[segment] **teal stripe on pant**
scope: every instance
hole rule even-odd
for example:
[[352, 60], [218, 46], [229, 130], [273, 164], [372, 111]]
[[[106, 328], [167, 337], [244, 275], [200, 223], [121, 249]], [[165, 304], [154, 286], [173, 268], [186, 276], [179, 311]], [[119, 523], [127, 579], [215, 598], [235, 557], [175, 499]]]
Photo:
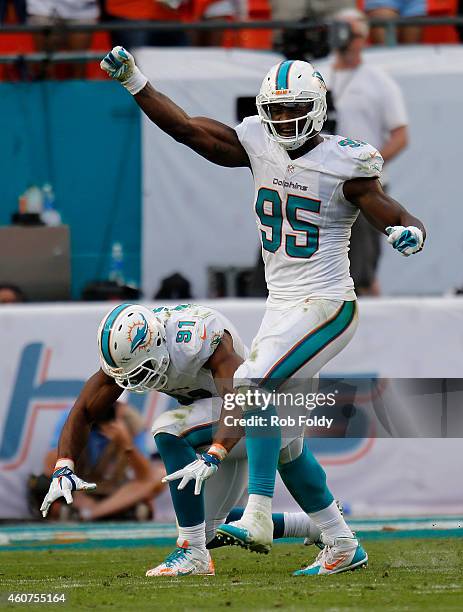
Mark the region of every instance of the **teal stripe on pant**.
[[310, 332], [295, 345], [270, 369], [265, 378], [267, 381], [275, 379], [286, 380], [292, 376], [307, 363], [344, 332], [351, 324], [356, 312], [356, 301], [345, 301], [336, 315], [336, 316], [317, 329]]

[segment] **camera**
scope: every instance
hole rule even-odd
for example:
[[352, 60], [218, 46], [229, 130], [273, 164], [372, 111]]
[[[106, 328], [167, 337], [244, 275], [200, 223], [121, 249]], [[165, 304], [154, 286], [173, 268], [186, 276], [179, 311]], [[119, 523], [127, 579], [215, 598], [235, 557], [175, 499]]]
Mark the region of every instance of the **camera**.
[[308, 26], [295, 29], [287, 29], [282, 32], [281, 42], [276, 45], [278, 50], [288, 59], [305, 59], [309, 61], [312, 59], [317, 59], [325, 57], [333, 50], [346, 48], [352, 39], [352, 31], [349, 23], [336, 21], [320, 23], [316, 23], [311, 19], [305, 18], [299, 22]]

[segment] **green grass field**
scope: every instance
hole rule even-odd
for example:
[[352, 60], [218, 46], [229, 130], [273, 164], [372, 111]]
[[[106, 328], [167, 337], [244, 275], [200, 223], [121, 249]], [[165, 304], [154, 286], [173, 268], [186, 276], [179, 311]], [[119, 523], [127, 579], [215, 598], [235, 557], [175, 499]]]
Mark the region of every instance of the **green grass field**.
[[269, 610], [276, 608], [295, 610], [314, 608], [318, 610], [435, 610], [463, 610], [463, 539], [414, 539], [389, 539], [367, 541], [366, 547], [370, 557], [369, 568], [322, 578], [291, 577], [291, 571], [312, 560], [316, 552], [314, 547], [304, 547], [300, 544], [277, 544], [269, 556], [261, 556], [236, 548], [225, 548], [214, 551], [216, 577], [157, 578], [144, 578], [144, 571], [159, 562], [170, 549], [157, 547], [67, 550], [43, 550], [0, 553], [0, 589], [2, 593], [1, 609], [31, 607], [31, 604], [7, 604], [7, 593], [66, 593], [66, 604], [39, 605], [40, 609], [68, 608], [75, 610], [90, 608], [120, 610], [208, 610], [212, 609]]

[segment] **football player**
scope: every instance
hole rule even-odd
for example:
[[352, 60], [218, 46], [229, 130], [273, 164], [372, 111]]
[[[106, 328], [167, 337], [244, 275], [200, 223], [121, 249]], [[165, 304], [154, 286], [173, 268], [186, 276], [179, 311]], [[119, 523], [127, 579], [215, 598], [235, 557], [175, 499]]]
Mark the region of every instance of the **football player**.
[[[193, 462], [201, 465], [203, 478], [216, 471], [221, 463], [221, 477], [206, 483], [204, 497], [201, 491], [201, 478], [189, 483], [187, 477], [178, 488], [177, 483], [169, 485], [179, 528], [178, 547], [161, 564], [147, 572], [147, 576], [181, 576], [195, 574], [214, 575], [214, 569], [208, 549], [221, 544], [214, 538], [217, 526], [225, 521], [246, 490], [248, 472], [245, 445], [239, 442], [242, 432], [230, 428], [230, 439], [222, 438], [223, 444], [212, 444], [213, 430], [218, 424], [222, 410], [222, 395], [233, 389], [233, 374], [246, 357], [247, 351], [232, 323], [215, 310], [195, 305], [180, 305], [174, 308], [158, 308], [154, 311], [139, 305], [123, 304], [114, 308], [103, 318], [98, 331], [98, 344], [101, 369], [87, 381], [66, 421], [59, 440], [57, 461], [49, 490], [40, 509], [45, 517], [52, 503], [63, 496], [68, 504], [72, 502], [72, 490], [92, 490], [96, 485], [83, 481], [74, 473], [75, 463], [86, 443], [91, 424], [98, 421], [123, 391], [142, 392], [157, 390], [175, 398], [179, 405], [173, 410], [165, 412], [154, 422], [152, 429], [157, 447], [168, 472], [174, 472]], [[319, 545], [324, 540], [320, 531], [304, 512], [273, 515], [275, 537], [307, 537], [310, 542]], [[283, 471], [288, 449], [281, 449], [281, 467]], [[202, 452], [201, 458], [196, 460], [196, 451]], [[288, 487], [298, 493], [289, 480]]]
[[[348, 253], [350, 229], [360, 210], [373, 225], [387, 236], [387, 241], [404, 256], [420, 252], [426, 239], [423, 223], [381, 190], [380, 179], [383, 161], [378, 151], [368, 144], [341, 136], [320, 136], [326, 116], [326, 87], [321, 75], [310, 63], [302, 61], [284, 61], [272, 67], [264, 79], [256, 100], [257, 114], [247, 118], [235, 129], [209, 118], [189, 116], [171, 100], [152, 86], [125, 49], [116, 46], [101, 62], [101, 67], [129, 91], [145, 114], [163, 131], [212, 162], [222, 166], [251, 168], [255, 185], [254, 209], [261, 240], [269, 296], [263, 321], [252, 345], [250, 355], [235, 373], [234, 387], [238, 390], [258, 384], [274, 390], [295, 376], [311, 378], [350, 342], [357, 325], [357, 306], [353, 283], [349, 273]], [[218, 527], [218, 533], [229, 542], [248, 547], [268, 549], [272, 541], [271, 504], [281, 443], [276, 432], [255, 436], [249, 427], [245, 427], [246, 445], [249, 465], [248, 502], [241, 520]], [[361, 567], [368, 557], [343, 519], [327, 489], [324, 496], [314, 499], [309, 492], [314, 481], [302, 471], [300, 461], [313, 460], [306, 446], [292, 448], [287, 477], [301, 483], [300, 504], [326, 535], [329, 542], [315, 562], [296, 575], [330, 574]], [[259, 414], [259, 406], [244, 406], [248, 415]], [[267, 416], [277, 415], [276, 407], [268, 407]]]

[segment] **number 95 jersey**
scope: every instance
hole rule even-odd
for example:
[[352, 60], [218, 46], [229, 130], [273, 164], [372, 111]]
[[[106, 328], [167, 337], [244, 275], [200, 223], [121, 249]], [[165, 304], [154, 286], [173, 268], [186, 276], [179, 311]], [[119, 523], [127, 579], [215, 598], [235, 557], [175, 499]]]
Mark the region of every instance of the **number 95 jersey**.
[[323, 298], [349, 301], [355, 299], [354, 286], [349, 271], [348, 253], [351, 227], [358, 214], [358, 208], [347, 201], [343, 193], [343, 183], [352, 178], [380, 177], [383, 161], [378, 151], [366, 143], [337, 136], [323, 136], [323, 142], [301, 157], [292, 160], [284, 148], [268, 138], [258, 116], [245, 118], [236, 128], [238, 137], [249, 156], [255, 184], [255, 209], [257, 226], [261, 237], [266, 279], [269, 292], [269, 305], [304, 298]]

